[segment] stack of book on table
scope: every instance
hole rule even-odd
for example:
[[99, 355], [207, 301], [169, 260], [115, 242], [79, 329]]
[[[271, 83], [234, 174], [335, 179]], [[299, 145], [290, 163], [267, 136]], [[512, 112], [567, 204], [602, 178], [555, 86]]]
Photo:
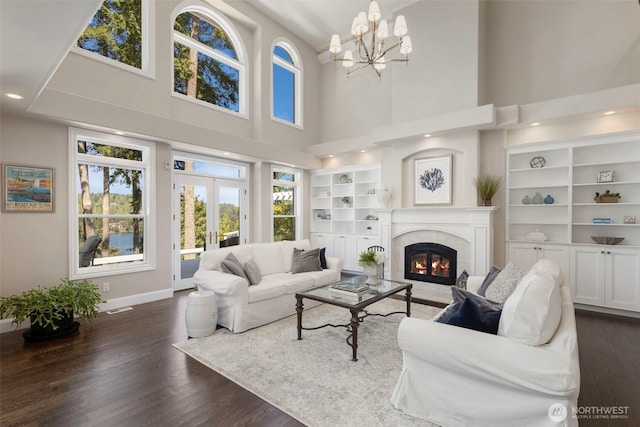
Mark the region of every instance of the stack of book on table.
[[342, 282], [332, 284], [329, 288], [329, 291], [333, 296], [348, 299], [348, 300], [357, 302], [361, 300], [361, 298], [369, 289], [368, 285], [364, 284], [358, 284]]

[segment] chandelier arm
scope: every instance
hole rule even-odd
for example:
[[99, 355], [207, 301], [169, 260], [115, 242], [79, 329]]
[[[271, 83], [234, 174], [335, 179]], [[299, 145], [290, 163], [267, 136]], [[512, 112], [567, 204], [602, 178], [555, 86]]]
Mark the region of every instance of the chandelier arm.
[[380, 56], [383, 56], [387, 53], [400, 45], [401, 45], [402, 41], [401, 40], [386, 49], [382, 52]]
[[354, 68], [350, 68], [347, 72], [347, 75], [349, 75], [353, 72], [358, 70], [363, 69], [370, 65], [368, 62], [359, 62], [360, 65]]

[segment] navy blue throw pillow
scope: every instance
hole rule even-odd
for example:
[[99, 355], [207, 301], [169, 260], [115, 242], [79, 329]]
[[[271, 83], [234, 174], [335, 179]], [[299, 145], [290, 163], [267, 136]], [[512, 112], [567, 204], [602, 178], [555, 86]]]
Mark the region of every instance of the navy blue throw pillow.
[[448, 321], [447, 324], [496, 335], [497, 333], [501, 312], [502, 311], [485, 305], [478, 304], [474, 299], [467, 298], [456, 313], [454, 313]]
[[321, 248], [319, 252], [319, 257], [322, 270], [323, 269], [328, 269], [326, 257], [325, 251], [326, 253], [326, 248]]

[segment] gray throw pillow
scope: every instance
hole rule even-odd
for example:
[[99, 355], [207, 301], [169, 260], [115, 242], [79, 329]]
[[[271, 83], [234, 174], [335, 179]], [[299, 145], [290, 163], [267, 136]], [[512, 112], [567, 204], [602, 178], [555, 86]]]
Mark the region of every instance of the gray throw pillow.
[[490, 270], [486, 276], [481, 286], [477, 289], [477, 294], [484, 296], [485, 296], [486, 291], [487, 289], [495, 279], [500, 272], [502, 270], [498, 267], [494, 266], [492, 266]]
[[221, 270], [226, 273], [233, 274], [240, 277], [249, 280], [242, 266], [233, 253], [229, 253], [226, 258], [221, 261]]
[[294, 248], [292, 259], [292, 274], [314, 271], [321, 271], [322, 269], [320, 262], [319, 255], [319, 250], [318, 248], [306, 251], [300, 249]]
[[509, 263], [497, 276], [494, 281], [490, 284], [485, 293], [487, 299], [500, 303], [504, 303], [508, 297], [512, 294], [518, 284], [526, 272], [520, 269], [511, 263]]
[[250, 285], [256, 285], [260, 283], [262, 276], [258, 266], [256, 262], [252, 259], [244, 264], [244, 271], [248, 279], [249, 279]]

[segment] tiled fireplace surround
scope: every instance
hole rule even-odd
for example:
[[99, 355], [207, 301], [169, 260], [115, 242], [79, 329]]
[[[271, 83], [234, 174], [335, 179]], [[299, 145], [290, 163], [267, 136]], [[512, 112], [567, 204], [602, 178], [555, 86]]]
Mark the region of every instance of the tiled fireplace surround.
[[459, 275], [464, 269], [471, 275], [485, 275], [491, 267], [493, 259], [493, 214], [496, 207], [431, 207], [423, 208], [377, 209], [379, 220], [381, 246], [385, 247], [389, 261], [385, 265], [385, 276], [395, 280], [404, 280], [404, 247], [410, 244], [424, 242], [430, 242], [445, 245], [457, 250], [457, 270]]

